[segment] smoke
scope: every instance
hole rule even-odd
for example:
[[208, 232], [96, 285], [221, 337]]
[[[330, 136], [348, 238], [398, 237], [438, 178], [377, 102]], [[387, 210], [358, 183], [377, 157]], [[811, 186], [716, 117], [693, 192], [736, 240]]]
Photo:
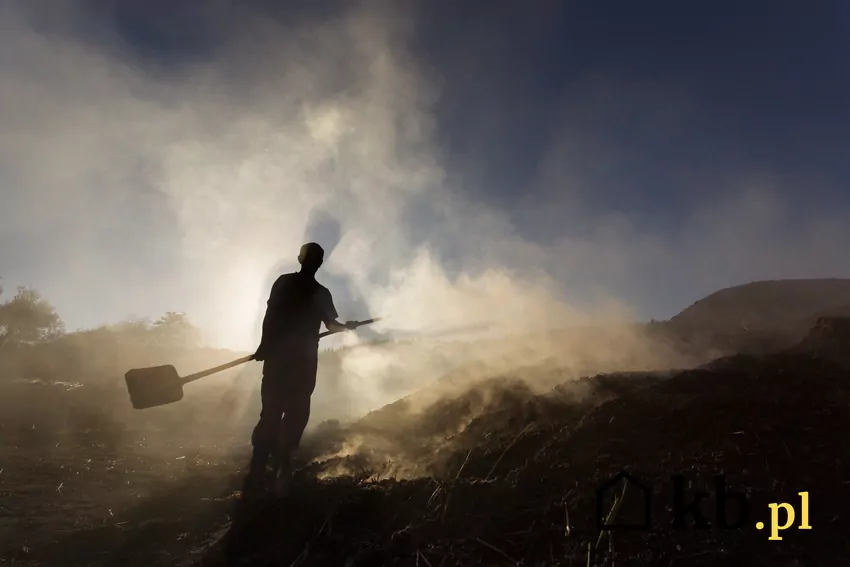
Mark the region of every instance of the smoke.
[[[440, 91], [406, 54], [403, 15], [362, 5], [327, 20], [306, 23], [294, 30], [231, 5], [221, 13], [224, 48], [210, 59], [188, 65], [175, 74], [160, 74], [68, 35], [28, 28], [21, 13], [7, 7], [3, 29], [8, 50], [5, 65], [2, 101], [4, 124], [2, 142], [5, 195], [4, 232], [17, 236], [21, 270], [30, 281], [47, 282], [47, 294], [61, 307], [90, 301], [93, 314], [130, 316], [173, 306], [190, 313], [215, 342], [249, 349], [256, 341], [256, 322], [268, 289], [270, 268], [298, 251], [311, 210], [324, 210], [339, 220], [343, 237], [326, 262], [327, 272], [344, 276], [349, 286], [369, 298], [372, 310], [389, 309], [403, 323], [425, 331], [422, 306], [440, 301], [439, 314], [450, 313], [467, 292], [446, 292], [452, 285], [429, 254], [429, 242], [413, 239], [406, 228], [411, 217], [442, 216], [428, 232], [475, 237], [490, 270], [503, 236], [492, 230], [464, 227], [464, 203], [450, 193], [433, 139], [432, 106]], [[499, 273], [487, 300], [494, 313], [507, 292], [521, 295], [521, 287]], [[434, 313], [427, 324], [444, 324]], [[390, 287], [374, 283], [390, 277]], [[473, 311], [485, 308], [480, 298]], [[62, 267], [61, 283], [54, 274]]]
[[384, 4], [359, 4], [325, 19], [303, 19], [296, 27], [229, 3], [220, 3], [199, 22], [221, 47], [207, 56], [167, 72], [140, 59], [119, 43], [104, 44], [80, 40], [80, 26], [94, 15], [66, 7], [74, 26], [35, 8], [12, 5], [4, 11], [5, 78], [0, 101], [3, 109], [4, 232], [18, 243], [8, 259], [20, 280], [38, 285], [60, 310], [84, 325], [171, 309], [188, 312], [212, 343], [250, 350], [257, 342], [258, 324], [275, 268], [291, 269], [311, 212], [322, 211], [339, 223], [340, 241], [327, 243], [326, 273], [334, 278], [336, 295], [364, 298], [360, 305], [339, 305], [344, 319], [391, 314], [393, 330], [424, 333], [475, 323], [538, 327], [577, 318], [576, 310], [562, 303], [556, 286], [539, 267], [544, 251], [517, 236], [506, 216], [468, 199], [446, 177], [434, 136], [434, 107], [441, 87], [408, 53], [410, 13]]

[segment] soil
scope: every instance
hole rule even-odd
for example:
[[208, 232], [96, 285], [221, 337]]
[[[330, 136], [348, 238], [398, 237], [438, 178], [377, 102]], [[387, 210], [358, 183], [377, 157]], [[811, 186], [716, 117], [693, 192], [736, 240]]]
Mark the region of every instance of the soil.
[[[88, 450], [35, 457], [21, 449], [3, 454], [13, 466], [1, 465], [3, 555], [8, 565], [308, 565], [325, 566], [416, 565], [422, 566], [489, 565], [829, 566], [850, 564], [850, 448], [845, 439], [850, 427], [850, 370], [841, 355], [850, 345], [839, 325], [821, 326], [796, 348], [768, 355], [735, 355], [699, 368], [672, 373], [611, 374], [567, 382], [545, 394], [532, 393], [520, 380], [502, 379], [476, 385], [465, 394], [411, 413], [402, 400], [348, 427], [328, 422], [305, 442], [305, 462], [294, 477], [287, 498], [248, 505], [238, 493], [247, 452], [238, 445], [200, 450], [175, 444], [169, 457], [130, 452], [118, 442], [100, 444], [94, 432]], [[688, 504], [700, 490], [711, 493], [700, 510], [710, 526], [701, 529], [690, 514], [682, 526], [675, 525], [675, 479], [679, 474]], [[770, 540], [772, 503], [788, 503], [795, 511], [794, 526], [780, 532], [781, 540]], [[645, 520], [641, 485], [650, 492], [650, 525], [641, 529], [606, 531], [598, 525], [601, 516], [616, 524]], [[716, 514], [716, 475], [722, 475], [727, 493], [724, 528]], [[597, 490], [624, 470], [641, 484], [615, 485], [599, 503]], [[417, 474], [402, 474], [382, 460], [389, 454], [417, 469]], [[355, 437], [363, 442], [347, 454], [340, 449]], [[170, 478], [163, 477], [163, 459], [172, 465]], [[810, 529], [799, 529], [805, 511]], [[747, 496], [745, 511], [735, 493]], [[142, 486], [134, 496], [127, 484]]]

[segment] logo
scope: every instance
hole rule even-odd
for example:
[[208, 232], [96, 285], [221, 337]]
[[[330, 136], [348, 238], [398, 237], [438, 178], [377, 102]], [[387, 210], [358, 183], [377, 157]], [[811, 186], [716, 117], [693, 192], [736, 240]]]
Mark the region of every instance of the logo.
[[[596, 496], [597, 518], [597, 525], [599, 530], [648, 530], [651, 525], [651, 506], [652, 490], [626, 471], [622, 471], [613, 477], [599, 488]], [[628, 486], [633, 486], [642, 494], [643, 506], [642, 522], [625, 522], [617, 523], [616, 514], [619, 510]], [[617, 487], [623, 485], [620, 498], [616, 499], [610, 510], [606, 513], [606, 496], [615, 491]]]
[[[672, 512], [672, 518], [665, 518], [674, 528], [703, 530], [714, 529], [731, 530], [747, 526], [750, 515], [750, 503], [745, 493], [730, 490], [725, 475], [713, 475], [713, 494], [703, 490], [692, 490], [692, 484], [682, 474], [670, 476], [672, 495], [670, 505], [663, 507]], [[626, 471], [622, 471], [600, 486], [596, 493], [597, 515], [597, 526], [600, 531], [631, 530], [648, 530], [653, 525], [652, 509], [653, 488]], [[797, 514], [792, 503], [769, 503], [769, 522], [759, 521], [754, 523], [756, 530], [762, 530], [769, 527], [771, 541], [783, 540], [779, 532], [792, 528]], [[808, 492], [800, 492], [799, 516], [800, 522], [798, 530], [811, 530], [809, 523], [809, 505]], [[638, 508], [637, 520], [625, 521], [618, 519], [628, 491], [630, 497], [636, 492], [641, 498], [633, 497], [630, 501], [630, 509]], [[618, 487], [622, 487], [619, 496], [615, 496], [611, 505], [606, 504]], [[780, 510], [785, 513], [780, 523]]]

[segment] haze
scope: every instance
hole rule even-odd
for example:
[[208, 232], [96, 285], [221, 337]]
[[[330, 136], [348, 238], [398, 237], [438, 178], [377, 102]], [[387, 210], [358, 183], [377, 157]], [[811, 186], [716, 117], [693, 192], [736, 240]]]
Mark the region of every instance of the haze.
[[253, 349], [269, 286], [277, 274], [294, 269], [298, 246], [308, 239], [321, 242], [329, 254], [319, 279], [331, 288], [343, 320], [392, 315], [380, 331], [401, 337], [473, 325], [532, 329], [592, 321], [664, 318], [715, 289], [759, 279], [850, 276], [848, 189], [850, 162], [845, 156], [850, 132], [847, 7], [833, 2], [815, 6], [655, 3], [638, 7], [612, 2], [463, 3], [449, 2], [316, 2], [308, 9], [275, 8], [273, 2], [92, 2], [9, 0], [0, 9], [0, 270], [4, 288], [32, 285], [53, 303], [70, 329], [184, 310], [214, 346]]

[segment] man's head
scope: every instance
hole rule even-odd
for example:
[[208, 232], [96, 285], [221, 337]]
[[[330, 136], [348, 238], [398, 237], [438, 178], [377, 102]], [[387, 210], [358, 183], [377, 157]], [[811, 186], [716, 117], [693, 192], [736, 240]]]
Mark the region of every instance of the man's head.
[[316, 273], [323, 263], [324, 251], [320, 245], [313, 242], [302, 245], [299, 253], [298, 260], [302, 267], [302, 271], [314, 274]]

